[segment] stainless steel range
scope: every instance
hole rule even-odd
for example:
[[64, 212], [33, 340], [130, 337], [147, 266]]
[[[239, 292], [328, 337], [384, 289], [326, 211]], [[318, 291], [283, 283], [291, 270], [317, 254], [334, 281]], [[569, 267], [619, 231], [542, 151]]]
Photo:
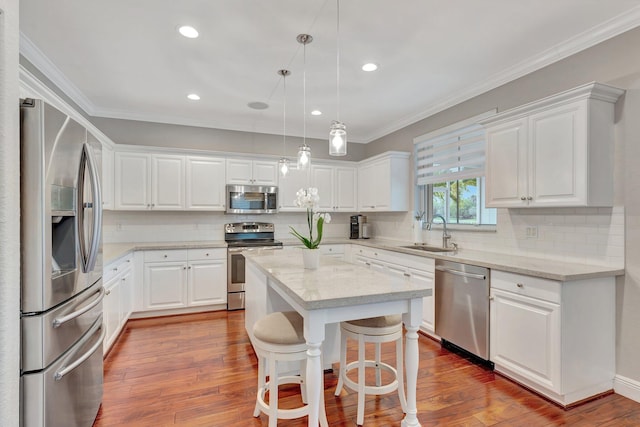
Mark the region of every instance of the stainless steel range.
[[282, 242], [274, 240], [274, 233], [275, 229], [274, 224], [270, 223], [254, 222], [245, 222], [243, 223], [233, 223], [225, 224], [225, 240], [228, 245], [228, 270], [227, 279], [228, 291], [227, 306], [228, 310], [235, 310], [244, 309], [245, 273], [245, 259], [242, 252], [261, 249], [282, 249]]

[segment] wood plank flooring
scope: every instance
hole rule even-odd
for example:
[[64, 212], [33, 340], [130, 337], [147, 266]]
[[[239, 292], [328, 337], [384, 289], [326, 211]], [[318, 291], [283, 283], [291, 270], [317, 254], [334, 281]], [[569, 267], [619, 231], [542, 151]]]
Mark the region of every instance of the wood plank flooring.
[[[256, 359], [244, 329], [244, 315], [243, 311], [222, 312], [130, 321], [105, 361], [104, 400], [93, 427], [124, 426], [267, 426], [267, 416], [253, 417], [257, 379]], [[494, 373], [440, 347], [439, 343], [420, 335], [420, 358], [418, 388], [418, 418], [424, 426], [640, 426], [640, 404], [615, 394], [604, 397], [569, 410], [564, 410], [514, 383]], [[325, 397], [329, 426], [355, 426], [357, 401], [355, 392], [343, 390], [339, 398], [333, 395], [337, 380], [336, 370], [325, 374]], [[383, 396], [366, 396], [365, 426], [399, 426], [403, 416], [396, 393]], [[281, 388], [281, 407], [291, 407], [299, 402], [298, 388]], [[280, 420], [278, 426], [307, 426], [306, 417], [295, 420]], [[383, 359], [393, 361], [393, 343], [383, 353]], [[350, 348], [350, 357], [355, 357], [355, 348]]]

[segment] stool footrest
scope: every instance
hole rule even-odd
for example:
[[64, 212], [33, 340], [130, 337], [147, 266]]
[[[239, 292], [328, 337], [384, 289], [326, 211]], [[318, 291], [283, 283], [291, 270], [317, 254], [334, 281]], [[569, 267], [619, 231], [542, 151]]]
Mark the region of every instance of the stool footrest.
[[[388, 384], [377, 386], [369, 386], [365, 385], [364, 390], [366, 394], [375, 395], [381, 395], [389, 393], [398, 389], [397, 370], [392, 366], [386, 363], [382, 362], [377, 363], [372, 360], [365, 360], [364, 363], [365, 368], [376, 368], [389, 372], [393, 375], [394, 380]], [[346, 374], [352, 370], [357, 370], [359, 362], [355, 361], [347, 364], [345, 370], [344, 385], [352, 390], [357, 392], [359, 387], [357, 382], [350, 379]]]

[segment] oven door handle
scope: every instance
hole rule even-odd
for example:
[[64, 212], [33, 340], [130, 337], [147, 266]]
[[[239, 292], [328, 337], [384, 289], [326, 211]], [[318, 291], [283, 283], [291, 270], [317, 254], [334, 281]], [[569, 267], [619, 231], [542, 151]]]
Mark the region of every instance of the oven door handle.
[[282, 246], [262, 246], [260, 247], [240, 247], [228, 248], [228, 252], [231, 253], [235, 253], [247, 251], [264, 250], [279, 250], [283, 249]]

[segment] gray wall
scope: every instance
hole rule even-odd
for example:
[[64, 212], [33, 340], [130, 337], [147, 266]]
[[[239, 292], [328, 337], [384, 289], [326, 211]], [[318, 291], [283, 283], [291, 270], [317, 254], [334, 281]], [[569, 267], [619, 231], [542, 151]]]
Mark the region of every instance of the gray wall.
[[507, 84], [478, 96], [377, 140], [367, 145], [365, 155], [370, 156], [389, 150], [413, 151], [413, 137], [418, 136], [497, 107], [500, 112], [594, 80], [628, 90], [616, 105], [615, 188], [615, 205], [625, 205], [626, 240], [625, 245], [626, 275], [617, 280], [616, 335], [617, 374], [640, 382], [640, 365], [637, 361], [640, 353], [640, 154], [640, 56], [637, 51], [640, 44], [640, 27]]
[[[264, 154], [281, 156], [283, 152], [283, 142], [282, 135], [275, 135], [198, 127], [106, 118], [92, 117], [91, 122], [117, 144], [128, 144], [149, 146], [172, 147], [218, 151], [257, 154]], [[338, 158], [329, 156], [328, 130], [327, 140], [307, 139], [307, 143], [312, 149], [312, 158], [347, 160], [361, 160], [365, 150], [364, 144], [348, 144], [348, 155]], [[298, 148], [302, 143], [302, 138], [287, 137], [286, 148], [287, 156], [296, 157]]]
[[19, 150], [19, 119], [18, 100], [19, 96], [18, 61], [18, 10], [18, 0], [0, 0], [0, 243], [0, 426], [18, 426], [19, 402], [19, 362], [20, 336], [19, 332], [20, 306], [20, 231]]

